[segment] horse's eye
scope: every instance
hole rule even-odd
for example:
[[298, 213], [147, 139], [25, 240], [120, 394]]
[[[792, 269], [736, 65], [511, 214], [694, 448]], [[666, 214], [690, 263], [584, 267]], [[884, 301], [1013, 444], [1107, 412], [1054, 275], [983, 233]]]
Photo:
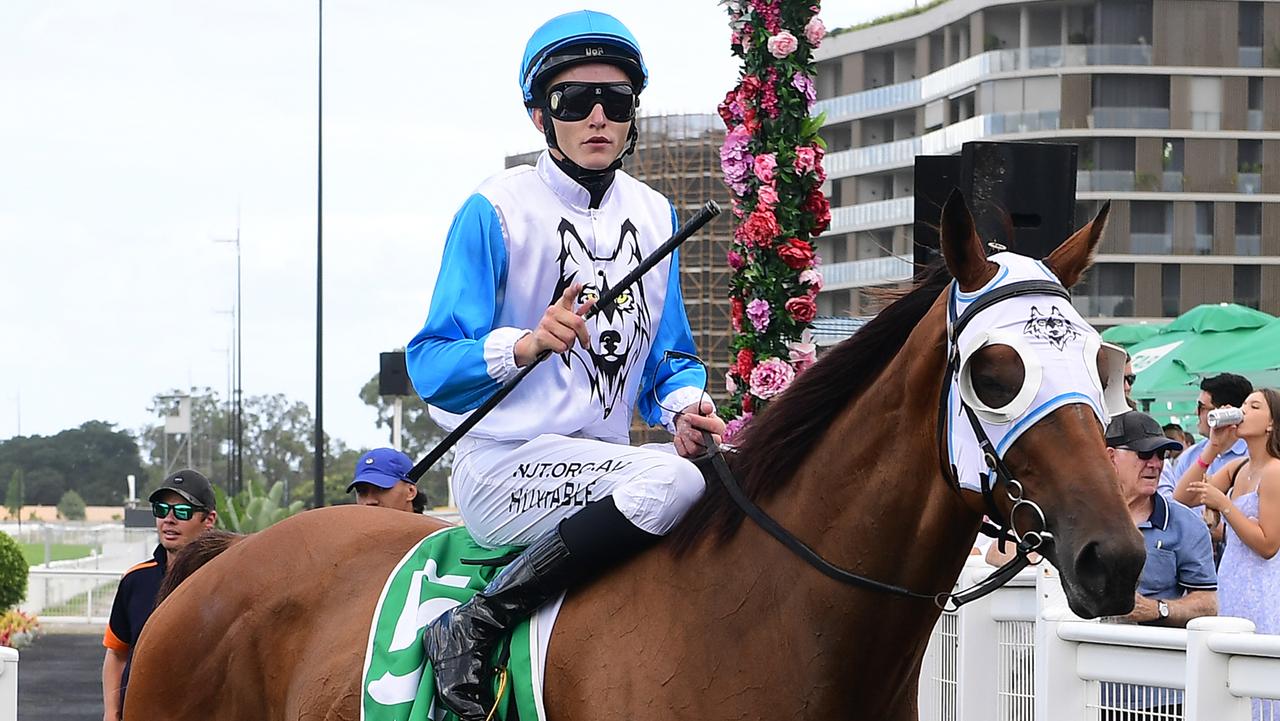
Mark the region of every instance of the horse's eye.
[[1014, 400], [1022, 388], [1025, 378], [1025, 369], [1020, 355], [1009, 345], [994, 344], [983, 348], [974, 355], [970, 374], [972, 387], [979, 400], [990, 408], [1002, 408]]

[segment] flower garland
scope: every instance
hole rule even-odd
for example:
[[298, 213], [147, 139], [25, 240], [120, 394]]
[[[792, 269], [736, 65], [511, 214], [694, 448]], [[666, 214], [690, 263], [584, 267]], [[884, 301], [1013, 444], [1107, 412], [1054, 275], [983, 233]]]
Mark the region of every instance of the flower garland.
[[731, 398], [722, 410], [730, 420], [725, 436], [729, 439], [816, 358], [808, 329], [817, 312], [816, 299], [823, 282], [812, 240], [830, 225], [830, 206], [820, 187], [826, 178], [822, 163], [825, 145], [817, 133], [824, 119], [810, 115], [816, 97], [812, 53], [826, 35], [816, 0], [722, 0], [730, 16], [731, 50], [743, 61], [738, 85], [727, 94], [718, 111], [728, 130], [721, 151], [722, 171], [733, 196], [734, 240], [726, 260], [733, 270], [730, 286], [733, 355], [725, 377]]

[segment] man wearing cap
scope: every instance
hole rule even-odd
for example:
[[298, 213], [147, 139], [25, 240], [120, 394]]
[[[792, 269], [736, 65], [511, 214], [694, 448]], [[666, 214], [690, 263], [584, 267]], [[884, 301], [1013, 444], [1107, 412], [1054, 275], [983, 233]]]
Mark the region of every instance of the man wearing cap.
[[377, 506], [415, 513], [423, 513], [427, 498], [407, 476], [414, 464], [406, 454], [391, 448], [378, 448], [367, 452], [361, 456], [356, 465], [354, 478], [347, 488], [348, 493], [355, 489], [357, 505]]
[[156, 595], [169, 563], [180, 550], [205, 531], [213, 527], [216, 517], [216, 498], [209, 480], [197, 471], [185, 468], [169, 476], [149, 498], [156, 521], [159, 542], [152, 559], [136, 565], [126, 571], [120, 581], [103, 641], [106, 651], [103, 668], [104, 721], [118, 721], [122, 714], [132, 649], [136, 644], [140, 633], [154, 608]]
[[1183, 505], [1156, 492], [1166, 453], [1181, 448], [1181, 444], [1165, 436], [1159, 422], [1136, 410], [1114, 417], [1107, 428], [1106, 439], [1109, 455], [1116, 469], [1122, 495], [1127, 500], [1132, 519], [1143, 534], [1148, 556], [1138, 583], [1134, 611], [1116, 620], [1128, 622], [1184, 628], [1190, 619], [1217, 613], [1216, 575], [1208, 530], [1198, 515]]

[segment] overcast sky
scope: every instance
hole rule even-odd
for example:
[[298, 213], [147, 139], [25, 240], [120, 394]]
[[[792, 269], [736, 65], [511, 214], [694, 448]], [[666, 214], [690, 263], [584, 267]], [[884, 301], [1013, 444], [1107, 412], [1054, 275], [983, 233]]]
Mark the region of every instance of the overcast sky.
[[[234, 298], [234, 247], [214, 241], [241, 236], [243, 300], [243, 385], [246, 396], [275, 392], [314, 405], [316, 198], [316, 3], [286, 0], [4, 0], [0, 5], [0, 437], [53, 433], [97, 419], [135, 430], [149, 422], [148, 401], [160, 391], [209, 386], [226, 393]], [[525, 119], [515, 78], [526, 37], [546, 18], [584, 6], [582, 1], [331, 0], [324, 5], [324, 394], [326, 431], [356, 447], [387, 443], [356, 392], [377, 371], [378, 353], [405, 345], [424, 320], [445, 233], [455, 209], [483, 178], [501, 169], [504, 155], [537, 148], [542, 140]], [[725, 13], [714, 0], [598, 1], [591, 6], [618, 15], [640, 38], [653, 83], [641, 98], [646, 112], [711, 112], [734, 81], [738, 67], [729, 53]], [[913, 0], [831, 0], [822, 11], [830, 28], [911, 6]]]

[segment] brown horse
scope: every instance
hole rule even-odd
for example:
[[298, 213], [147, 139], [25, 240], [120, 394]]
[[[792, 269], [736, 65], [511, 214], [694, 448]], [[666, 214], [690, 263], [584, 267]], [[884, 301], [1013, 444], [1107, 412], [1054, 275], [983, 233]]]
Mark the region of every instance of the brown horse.
[[[804, 564], [732, 506], [721, 486], [715, 484], [667, 542], [570, 595], [559, 616], [548, 654], [544, 701], [550, 718], [649, 721], [674, 719], [911, 719], [916, 717], [917, 676], [930, 631], [941, 611], [933, 603], [843, 586]], [[962, 567], [985, 511], [978, 493], [954, 490], [940, 470], [937, 424], [946, 357], [944, 287], [953, 276], [962, 292], [978, 289], [996, 275], [961, 199], [945, 207], [941, 234], [947, 274], [934, 274], [805, 373], [752, 425], [732, 460], [746, 493], [789, 530], [834, 563], [875, 579], [926, 592], [948, 590]], [[438, 525], [433, 520], [377, 509], [342, 507], [306, 512], [235, 544], [183, 582], [153, 615], [137, 649], [125, 714], [130, 721], [359, 719], [360, 678], [371, 614], [383, 583], [403, 552]], [[1145, 553], [1119, 493], [1097, 417], [1082, 404], [1061, 407], [1024, 432], [1003, 458], [1044, 512], [1054, 541], [1043, 550], [1061, 572], [1072, 608], [1084, 617], [1128, 612]], [[1068, 288], [1087, 269], [1105, 219], [1105, 211], [1046, 258], [1046, 264]], [[1008, 356], [995, 347], [974, 357], [989, 384], [1023, 382]]]

